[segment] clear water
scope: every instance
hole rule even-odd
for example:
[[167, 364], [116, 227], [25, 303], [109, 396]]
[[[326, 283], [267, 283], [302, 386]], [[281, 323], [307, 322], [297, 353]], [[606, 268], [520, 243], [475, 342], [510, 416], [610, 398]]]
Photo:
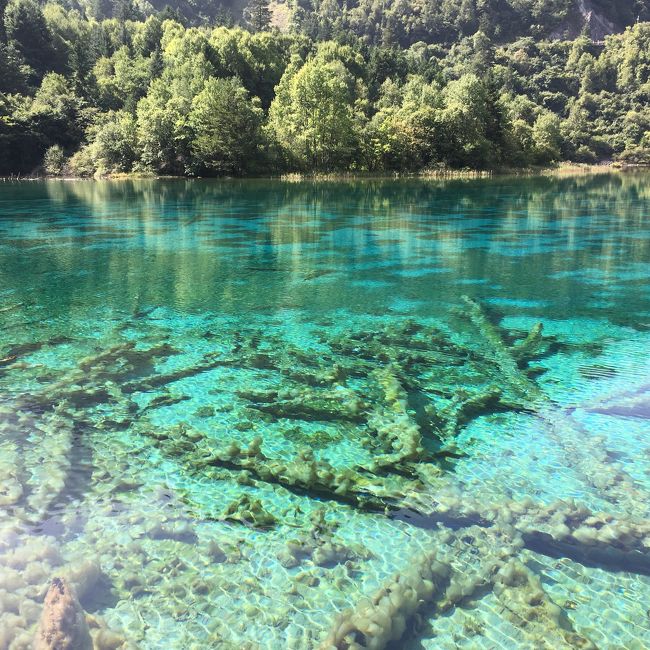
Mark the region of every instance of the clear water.
[[[0, 183], [0, 648], [31, 648], [49, 584], [61, 576], [75, 589], [99, 648], [309, 648], [325, 647], [464, 648], [650, 648], [650, 360], [650, 174], [637, 173], [562, 178], [294, 183], [275, 181], [109, 181]], [[396, 574], [426, 572], [422, 554], [435, 552], [446, 576], [412, 608], [397, 605], [363, 632], [364, 600], [390, 584]], [[539, 321], [544, 335], [527, 353], [518, 346]], [[343, 610], [358, 612], [350, 634], [336, 636]], [[262, 453], [244, 451], [259, 437]]]

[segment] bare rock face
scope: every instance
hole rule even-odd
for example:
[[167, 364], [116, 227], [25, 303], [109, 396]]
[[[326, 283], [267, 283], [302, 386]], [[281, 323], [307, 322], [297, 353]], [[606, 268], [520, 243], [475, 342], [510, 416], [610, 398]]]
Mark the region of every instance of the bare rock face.
[[93, 650], [93, 645], [84, 612], [70, 583], [61, 578], [54, 578], [45, 598], [44, 605], [33, 646], [34, 650]]
[[[625, 24], [617, 24], [611, 20], [611, 12], [602, 12], [602, 7], [595, 6], [593, 0], [577, 0], [566, 18], [558, 28], [550, 36], [555, 39], [575, 39], [586, 32], [593, 41], [602, 41], [609, 35], [623, 31]], [[606, 14], [610, 13], [610, 19]]]

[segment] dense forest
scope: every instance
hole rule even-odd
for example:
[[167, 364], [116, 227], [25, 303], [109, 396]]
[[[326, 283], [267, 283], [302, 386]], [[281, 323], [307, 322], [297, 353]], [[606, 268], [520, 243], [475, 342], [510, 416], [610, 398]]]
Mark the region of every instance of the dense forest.
[[34, 0], [0, 0], [0, 174], [37, 173], [87, 175], [132, 172], [196, 175], [234, 175], [313, 171], [416, 171], [444, 167], [477, 169], [545, 165], [562, 160], [593, 162], [613, 158], [631, 162], [650, 163], [650, 21], [650, 0], [285, 0], [217, 3], [209, 0], [66, 0], [41, 4]]

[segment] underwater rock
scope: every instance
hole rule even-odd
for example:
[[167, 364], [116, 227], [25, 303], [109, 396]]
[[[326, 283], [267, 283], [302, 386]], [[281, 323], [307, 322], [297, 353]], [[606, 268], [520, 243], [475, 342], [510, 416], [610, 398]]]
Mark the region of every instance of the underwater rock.
[[162, 540], [167, 539], [185, 543], [195, 543], [197, 539], [196, 533], [188, 521], [180, 520], [169, 522], [157, 522], [146, 531], [146, 535], [152, 539], [157, 540]]
[[214, 540], [210, 540], [208, 544], [207, 551], [207, 555], [213, 563], [222, 563], [227, 561], [228, 557], [224, 551], [218, 543]]
[[47, 592], [37, 632], [33, 644], [34, 650], [93, 650], [92, 640], [84, 612], [71, 585], [62, 578], [55, 578]]
[[200, 418], [207, 418], [214, 417], [215, 413], [215, 407], [207, 405], [199, 407], [194, 413], [194, 416]]
[[86, 617], [93, 644], [93, 650], [135, 650], [134, 646], [128, 643], [124, 636], [110, 629], [104, 620], [100, 617], [87, 614]]
[[18, 469], [18, 445], [12, 441], [7, 440], [0, 444], [0, 507], [11, 506], [18, 503], [23, 495], [23, 487], [17, 477]]
[[86, 559], [79, 563], [72, 564], [62, 568], [61, 573], [68, 584], [73, 585], [75, 593], [79, 599], [83, 601], [85, 595], [89, 593], [94, 588], [101, 576], [101, 568], [97, 563], [89, 559]]

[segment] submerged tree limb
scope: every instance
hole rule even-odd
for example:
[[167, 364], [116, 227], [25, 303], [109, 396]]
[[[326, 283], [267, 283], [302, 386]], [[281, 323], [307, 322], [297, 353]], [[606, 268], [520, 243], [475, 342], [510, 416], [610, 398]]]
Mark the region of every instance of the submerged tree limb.
[[512, 624], [519, 628], [531, 647], [549, 650], [569, 650], [576, 647], [595, 650], [596, 646], [587, 636], [578, 632], [561, 608], [551, 600], [537, 577], [517, 559], [523, 545], [521, 537], [516, 531], [497, 527], [484, 529], [475, 526], [456, 532], [446, 529], [438, 532], [432, 540], [437, 550], [424, 552], [408, 559], [404, 571], [393, 575], [372, 597], [360, 599], [357, 605], [339, 615], [319, 647], [320, 650], [382, 650], [390, 644], [405, 640], [412, 631], [417, 618], [431, 619], [435, 631], [435, 619], [453, 608], [490, 591], [501, 601]]
[[3, 453], [0, 462], [0, 505], [4, 513], [33, 524], [43, 520], [52, 504], [59, 498], [66, 485], [70, 469], [75, 425], [74, 418], [63, 403], [50, 412], [43, 414], [34, 414], [17, 406], [12, 408], [4, 407], [1, 414], [0, 433], [4, 439], [0, 449]]
[[238, 472], [247, 470], [256, 479], [316, 498], [326, 498], [366, 510], [385, 513], [418, 527], [433, 528], [441, 524], [453, 528], [463, 528], [475, 525], [485, 528], [500, 528], [517, 531], [528, 546], [549, 555], [560, 553], [588, 562], [595, 562], [618, 569], [622, 565], [631, 571], [650, 575], [650, 520], [596, 513], [569, 500], [546, 505], [537, 503], [530, 499], [494, 503], [479, 501], [459, 492], [441, 488], [431, 495], [431, 487], [420, 482], [397, 477], [370, 477], [350, 469], [338, 470], [306, 449], [294, 459], [287, 461], [268, 458], [261, 450], [261, 438], [256, 439], [245, 449], [235, 443], [219, 448], [203, 433], [179, 427], [161, 432], [145, 426], [141, 432], [155, 440], [163, 452], [183, 463], [189, 472], [207, 474], [212, 466]]
[[423, 604], [431, 601], [435, 595], [441, 591], [449, 575], [449, 567], [437, 561], [435, 552], [428, 552], [413, 560], [404, 572], [396, 574], [369, 599], [361, 601], [354, 609], [344, 612], [338, 619], [321, 645], [319, 650], [382, 650], [391, 642], [400, 641], [404, 635], [409, 621]]
[[389, 365], [373, 372], [372, 376], [379, 386], [383, 397], [380, 407], [375, 408], [368, 416], [368, 425], [374, 432], [381, 446], [385, 450], [383, 454], [374, 456], [369, 471], [375, 471], [380, 468], [391, 467], [407, 462], [415, 462], [423, 460], [425, 452], [420, 429], [408, 410], [408, 395], [397, 378], [393, 367]]
[[546, 402], [545, 396], [536, 384], [529, 379], [521, 370], [510, 349], [504, 342], [498, 328], [490, 322], [479, 303], [467, 296], [462, 296], [466, 314], [483, 339], [480, 353], [495, 363], [501, 372], [501, 378], [504, 384], [516, 394], [522, 400], [522, 407], [534, 409]]
[[240, 472], [244, 470], [251, 473], [253, 477], [267, 483], [280, 485], [288, 489], [319, 498], [323, 497], [369, 510], [382, 511], [401, 502], [405, 492], [418, 489], [422, 484], [399, 477], [372, 477], [352, 469], [338, 470], [325, 460], [315, 458], [311, 449], [302, 450], [294, 459], [288, 461], [268, 458], [261, 450], [262, 438], [255, 438], [246, 449], [234, 442], [220, 448], [204, 433], [181, 426], [159, 432], [147, 426], [140, 428], [141, 433], [157, 441], [159, 448], [169, 456], [181, 461], [189, 472], [207, 472], [211, 466]]
[[510, 390], [526, 401], [522, 403], [523, 407], [536, 413], [544, 425], [544, 429], [554, 443], [565, 452], [568, 467], [577, 471], [585, 482], [595, 488], [610, 503], [623, 507], [629, 512], [640, 512], [646, 515], [650, 512], [650, 494], [635, 483], [633, 477], [618, 464], [611, 463], [603, 438], [591, 435], [582, 429], [572, 417], [556, 407], [552, 402], [526, 374], [519, 368], [512, 350], [505, 344], [497, 327], [490, 322], [478, 302], [464, 295], [463, 300], [466, 306], [466, 313], [482, 338], [482, 352], [494, 361], [501, 371], [505, 388]]

